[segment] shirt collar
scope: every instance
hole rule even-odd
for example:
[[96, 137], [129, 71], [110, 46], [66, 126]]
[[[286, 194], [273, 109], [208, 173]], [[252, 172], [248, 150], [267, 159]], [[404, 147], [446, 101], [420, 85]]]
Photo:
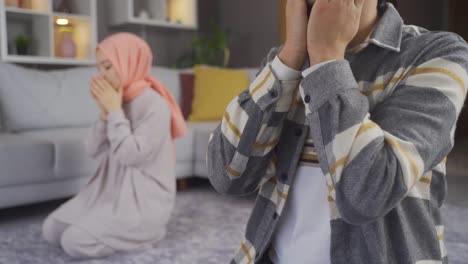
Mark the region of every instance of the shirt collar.
[[400, 52], [402, 37], [403, 28], [404, 24], [402, 19], [398, 12], [392, 4], [388, 3], [387, 8], [385, 12], [379, 20], [372, 32], [363, 43], [360, 44], [347, 50], [347, 54], [355, 54], [361, 51], [367, 47], [370, 43], [382, 48], [390, 50], [396, 52]]
[[394, 6], [388, 2], [387, 9], [383, 15], [380, 19], [370, 36], [368, 42], [385, 49], [388, 49], [396, 52], [400, 52], [403, 30], [404, 22], [400, 15]]

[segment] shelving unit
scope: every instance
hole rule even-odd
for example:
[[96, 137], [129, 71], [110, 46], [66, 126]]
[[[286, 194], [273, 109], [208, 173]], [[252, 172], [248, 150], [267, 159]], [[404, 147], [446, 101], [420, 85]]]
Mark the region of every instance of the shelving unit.
[[[0, 0], [0, 37], [1, 61], [6, 62], [32, 64], [86, 65], [94, 64], [94, 51], [97, 44], [97, 23], [96, 0], [68, 0], [71, 13], [59, 12], [56, 8], [57, 0], [36, 0], [22, 1], [30, 5], [21, 7], [15, 6], [7, 6], [16, 1]], [[20, 51], [15, 42], [19, 36], [25, 36], [30, 40], [30, 45], [26, 51]], [[62, 45], [65, 34], [70, 34], [66, 37], [71, 37], [75, 52], [70, 52], [70, 47], [67, 53], [63, 52]], [[62, 22], [62, 25], [58, 25], [58, 21]]]
[[196, 30], [198, 27], [198, 0], [113, 0], [110, 6], [110, 24], [115, 26], [118, 25], [131, 24], [147, 26], [152, 26], [176, 29]]

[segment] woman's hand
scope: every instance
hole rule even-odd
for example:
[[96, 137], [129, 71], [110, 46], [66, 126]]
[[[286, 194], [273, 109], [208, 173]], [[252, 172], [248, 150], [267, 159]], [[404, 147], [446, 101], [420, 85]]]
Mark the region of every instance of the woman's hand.
[[[105, 115], [111, 112], [117, 111], [122, 109], [122, 105], [123, 91], [122, 86], [116, 89], [106, 80], [102, 77], [98, 76], [100, 77], [93, 78], [92, 83], [92, 88], [91, 88], [93, 96], [95, 97], [101, 107], [101, 110], [105, 111]], [[101, 114], [102, 119], [103, 114]]]
[[98, 106], [100, 110], [100, 116], [101, 120], [106, 121], [107, 112], [103, 106], [97, 98], [97, 97], [94, 90], [95, 90], [93, 83], [91, 83], [91, 85], [90, 92], [93, 98]]

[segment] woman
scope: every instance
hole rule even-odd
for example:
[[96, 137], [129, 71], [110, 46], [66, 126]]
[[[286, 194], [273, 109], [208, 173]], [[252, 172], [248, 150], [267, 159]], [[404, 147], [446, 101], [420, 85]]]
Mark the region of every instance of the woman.
[[152, 63], [152, 53], [146, 42], [136, 36], [126, 33], [119, 33], [108, 38], [98, 45], [96, 54], [99, 76], [92, 79], [91, 92], [101, 110], [100, 120], [94, 125], [87, 141], [88, 152], [93, 159], [99, 159], [100, 165], [95, 175], [84, 189], [74, 198], [60, 207], [47, 218], [43, 226], [43, 236], [49, 242], [61, 246], [66, 253], [74, 258], [94, 258], [106, 256], [115, 252], [131, 250], [162, 239], [173, 207], [175, 192], [175, 177], [173, 140], [185, 134], [186, 130], [184, 119], [174, 99], [160, 82], [149, 76]]

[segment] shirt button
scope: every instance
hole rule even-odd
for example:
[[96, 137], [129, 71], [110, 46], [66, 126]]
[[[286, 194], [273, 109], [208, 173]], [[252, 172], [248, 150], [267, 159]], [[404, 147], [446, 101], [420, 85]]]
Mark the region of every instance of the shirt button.
[[271, 97], [276, 98], [278, 96], [278, 92], [275, 90], [271, 90], [269, 93]]
[[283, 181], [286, 181], [288, 178], [288, 174], [287, 173], [283, 173], [280, 175], [280, 179]]
[[307, 103], [309, 103], [311, 99], [309, 95], [306, 95], [304, 98], [304, 102]]

